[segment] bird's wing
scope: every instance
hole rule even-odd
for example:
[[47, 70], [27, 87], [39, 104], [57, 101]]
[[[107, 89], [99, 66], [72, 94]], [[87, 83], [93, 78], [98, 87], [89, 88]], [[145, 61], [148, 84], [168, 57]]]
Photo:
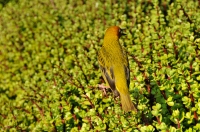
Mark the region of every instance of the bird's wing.
[[[100, 68], [103, 75], [103, 77], [106, 82], [106, 84], [107, 82], [115, 95], [116, 96], [120, 95], [119, 94], [117, 90], [116, 89], [115, 82], [115, 78], [113, 70], [113, 68], [109, 66], [111, 65], [107, 56], [105, 55], [106, 53], [105, 54], [106, 50], [105, 52], [103, 48], [99, 53], [98, 55], [98, 59]], [[106, 59], [107, 57], [107, 61]]]
[[130, 73], [129, 66], [123, 66], [125, 67], [125, 71], [127, 83], [127, 84], [129, 88], [130, 80]]
[[126, 78], [128, 86], [129, 86], [130, 82], [130, 71], [129, 66], [128, 57], [124, 48], [122, 50], [123, 54], [123, 58], [124, 62], [123, 60], [125, 69]]
[[103, 74], [105, 79], [113, 91], [115, 88], [115, 83], [114, 76], [112, 76], [113, 72], [112, 68], [109, 69], [111, 70], [109, 70], [101, 65], [100, 64], [100, 68]]

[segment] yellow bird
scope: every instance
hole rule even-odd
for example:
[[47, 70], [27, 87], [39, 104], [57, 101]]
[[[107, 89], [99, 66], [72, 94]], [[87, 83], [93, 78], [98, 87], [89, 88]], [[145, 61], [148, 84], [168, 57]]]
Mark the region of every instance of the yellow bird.
[[115, 96], [119, 96], [120, 95], [122, 107], [122, 109], [126, 112], [134, 110], [137, 111], [137, 110], [134, 106], [131, 100], [128, 88], [129, 88], [130, 80], [130, 73], [128, 59], [126, 53], [123, 49], [119, 42], [119, 39], [122, 34], [123, 36], [123, 33], [121, 29], [117, 26], [112, 26], [107, 29], [105, 34], [104, 39], [103, 45], [98, 54], [98, 60], [105, 82], [109, 85], [113, 92]]

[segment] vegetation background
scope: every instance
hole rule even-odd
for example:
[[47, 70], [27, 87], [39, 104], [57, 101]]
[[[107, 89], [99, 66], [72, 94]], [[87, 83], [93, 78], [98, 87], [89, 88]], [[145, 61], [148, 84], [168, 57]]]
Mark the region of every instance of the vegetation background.
[[[194, 0], [139, 0], [135, 1], [127, 0], [110, 0], [106, 1], [102, 0], [94, 1], [96, 0], [42, 0], [12, 0], [8, 1], [0, 0], [0, 107], [0, 131], [69, 131], [73, 132], [78, 131], [84, 132], [93, 131], [118, 131], [135, 132], [140, 131], [145, 132], [152, 131], [175, 132], [191, 132], [200, 131], [200, 68], [200, 1]], [[118, 25], [126, 29], [127, 35], [121, 38], [121, 43], [126, 49], [128, 54], [131, 72], [131, 77], [130, 90], [132, 101], [136, 104], [138, 111], [137, 115], [135, 112], [124, 113], [121, 109], [119, 98], [114, 99], [111, 91], [107, 89], [105, 94], [97, 85], [104, 83], [97, 62], [97, 53], [103, 42], [103, 36], [107, 27], [115, 25]]]

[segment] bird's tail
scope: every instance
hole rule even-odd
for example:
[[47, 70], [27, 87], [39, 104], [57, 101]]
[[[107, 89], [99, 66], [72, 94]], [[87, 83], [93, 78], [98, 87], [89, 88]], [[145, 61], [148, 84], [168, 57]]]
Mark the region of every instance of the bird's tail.
[[137, 112], [137, 110], [133, 104], [132, 102], [129, 94], [120, 94], [120, 95], [121, 100], [122, 108], [125, 112], [132, 111], [133, 110]]

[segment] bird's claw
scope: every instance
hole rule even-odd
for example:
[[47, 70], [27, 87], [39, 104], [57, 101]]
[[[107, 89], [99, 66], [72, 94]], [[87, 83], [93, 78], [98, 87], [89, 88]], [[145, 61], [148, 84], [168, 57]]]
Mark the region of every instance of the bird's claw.
[[106, 86], [102, 84], [99, 84], [98, 87], [102, 90], [104, 95], [106, 95], [106, 90], [104, 90], [111, 87], [107, 86]]

